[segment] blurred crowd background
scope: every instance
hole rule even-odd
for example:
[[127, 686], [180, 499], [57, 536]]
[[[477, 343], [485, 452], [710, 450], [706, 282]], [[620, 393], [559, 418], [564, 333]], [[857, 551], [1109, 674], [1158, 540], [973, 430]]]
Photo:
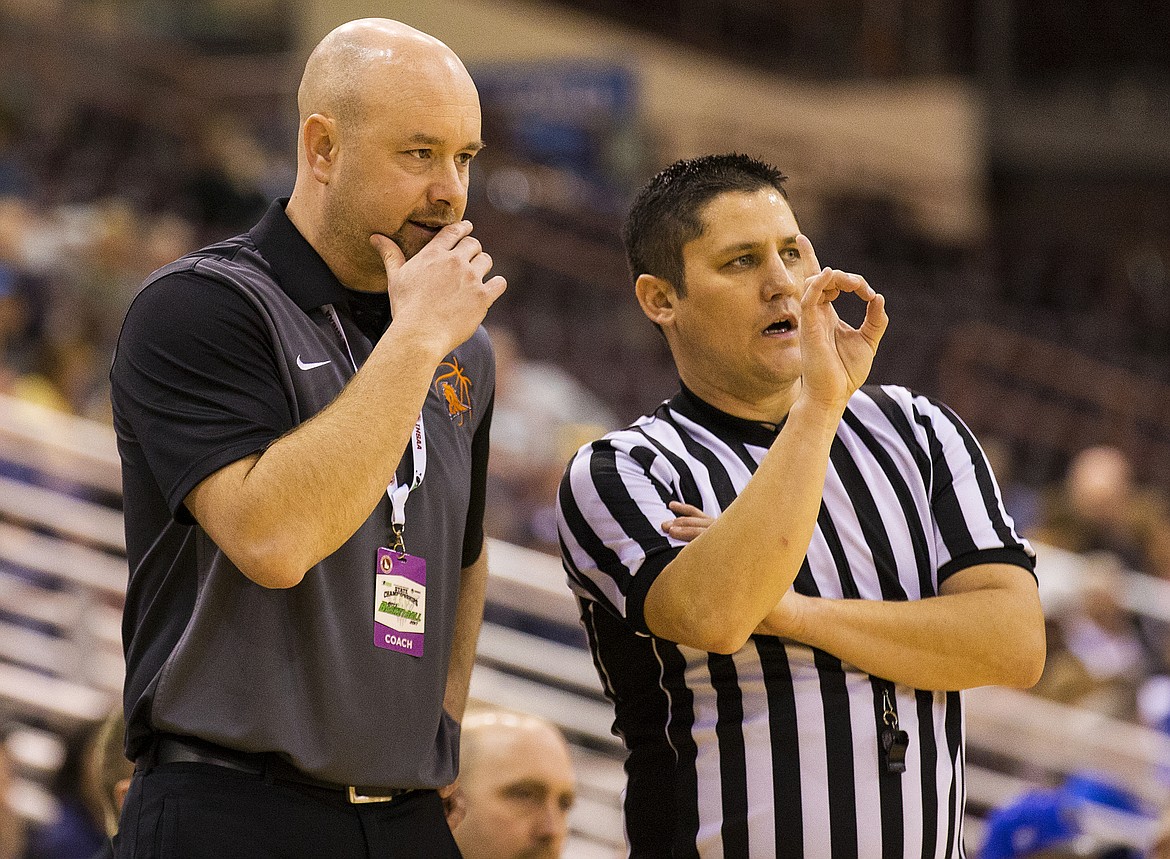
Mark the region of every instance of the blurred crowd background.
[[107, 372], [122, 315], [146, 274], [191, 249], [250, 227], [272, 200], [290, 192], [294, 172], [295, 90], [308, 48], [337, 22], [371, 13], [400, 18], [444, 39], [465, 59], [482, 92], [487, 149], [475, 160], [469, 216], [510, 287], [488, 316], [500, 363], [493, 437], [489, 535], [555, 554], [552, 504], [564, 461], [578, 445], [651, 409], [676, 385], [664, 345], [634, 303], [618, 236], [623, 211], [640, 183], [676, 157], [738, 148], [772, 161], [790, 174], [793, 205], [822, 262], [864, 274], [887, 298], [892, 323], [871, 380], [908, 385], [946, 400], [972, 425], [994, 460], [1008, 507], [1024, 534], [1081, 559], [1075, 586], [1041, 572], [1050, 626], [1050, 662], [1036, 694], [1170, 732], [1170, 631], [1165, 619], [1132, 611], [1117, 599], [1121, 575], [1170, 581], [1170, 55], [1170, 4], [1153, 0], [931, 0], [436, 0], [328, 3], [305, 0], [0, 0], [0, 393], [108, 423]]

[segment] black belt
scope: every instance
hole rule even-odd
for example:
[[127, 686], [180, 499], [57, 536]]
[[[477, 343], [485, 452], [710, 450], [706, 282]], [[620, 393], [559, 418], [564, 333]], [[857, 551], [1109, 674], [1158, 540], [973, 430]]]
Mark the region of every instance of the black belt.
[[174, 763], [201, 763], [289, 782], [320, 790], [329, 791], [352, 804], [387, 802], [415, 793], [417, 789], [341, 785], [316, 779], [302, 772], [280, 757], [271, 753], [245, 753], [192, 738], [163, 735], [156, 738], [148, 758], [149, 766]]

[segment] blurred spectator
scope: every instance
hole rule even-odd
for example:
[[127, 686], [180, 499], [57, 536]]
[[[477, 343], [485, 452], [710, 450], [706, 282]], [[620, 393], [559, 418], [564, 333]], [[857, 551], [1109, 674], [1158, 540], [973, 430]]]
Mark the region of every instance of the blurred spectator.
[[1170, 806], [1168, 806], [1163, 815], [1149, 852], [1149, 859], [1170, 859]]
[[104, 390], [95, 374], [100, 365], [91, 340], [84, 338], [59, 339], [51, 337], [42, 340], [37, 349], [32, 371], [17, 378], [11, 387], [13, 396], [62, 412], [97, 419], [105, 414], [103, 399]]
[[0, 741], [0, 859], [17, 859], [22, 855], [25, 839], [24, 823], [8, 800], [13, 788], [13, 772], [12, 763], [4, 743]]
[[64, 760], [50, 787], [58, 803], [58, 817], [50, 823], [33, 827], [29, 834], [25, 859], [81, 859], [92, 856], [102, 849], [107, 840], [102, 793], [93, 764], [94, 754], [103, 726], [103, 722], [94, 722], [81, 727], [67, 740]]
[[[1170, 675], [1156, 674], [1146, 679], [1139, 689], [1137, 695], [1137, 709], [1139, 721], [1146, 726], [1163, 732], [1170, 736]], [[1170, 786], [1170, 771], [1166, 775], [1165, 783]]]
[[107, 370], [121, 320], [142, 279], [154, 269], [196, 246], [197, 239], [193, 224], [170, 213], [146, 217], [122, 200], [109, 199], [93, 203], [41, 210], [19, 199], [0, 200], [0, 391], [58, 410], [109, 422]]
[[72, 265], [60, 267], [60, 275], [68, 280], [68, 291], [62, 298], [68, 301], [50, 322], [50, 333], [62, 341], [84, 338], [107, 350], [112, 348], [126, 310], [143, 276], [148, 273], [138, 264], [142, 254], [143, 220], [127, 201], [114, 198], [71, 208], [69, 215], [73, 228], [70, 238]]
[[567, 815], [575, 799], [576, 783], [569, 752], [563, 736], [554, 725], [537, 717], [494, 710], [469, 713], [462, 725], [458, 787], [466, 804], [466, 814], [453, 830], [464, 859], [553, 859], [560, 856], [568, 831]]
[[1109, 446], [1097, 446], [1082, 450], [1071, 460], [1063, 484], [1048, 491], [1039, 525], [1029, 536], [1041, 542], [1078, 552], [1101, 550], [1112, 552], [1129, 568], [1170, 579], [1170, 508], [1160, 492], [1135, 484], [1130, 462], [1120, 449]]
[[[1130, 462], [1118, 448], [1109, 446], [1095, 446], [1082, 451], [1070, 462], [1063, 486], [1049, 492], [1046, 499], [1043, 521], [1033, 534], [1038, 541], [1079, 552], [1109, 552], [1126, 568], [1170, 580], [1170, 504], [1162, 493], [1153, 488], [1140, 485], [1135, 481]], [[1144, 652], [1145, 673], [1170, 673], [1170, 624], [1145, 615], [1126, 615]], [[1111, 593], [1099, 594], [1098, 607], [1113, 601], [1119, 587], [1114, 583]]]
[[1094, 552], [1086, 556], [1079, 570], [1079, 586], [1073, 596], [1067, 599], [1047, 618], [1048, 654], [1044, 673], [1032, 692], [1043, 697], [1101, 712], [1119, 718], [1132, 719], [1135, 715], [1137, 690], [1151, 666], [1132, 616], [1118, 605], [1116, 597], [1122, 584], [1122, 569], [1116, 556], [1106, 552]]
[[1052, 790], [1043, 791], [1037, 790], [1028, 792], [1006, 806], [992, 811], [987, 818], [983, 845], [979, 853], [979, 859], [1022, 859], [1034, 857], [1075, 859], [1083, 854], [1077, 851], [1076, 844], [1081, 833], [1076, 818], [1073, 800], [1058, 791]]
[[[90, 796], [90, 804], [101, 808], [106, 835], [112, 838], [117, 832], [121, 809], [133, 775], [134, 765], [125, 757], [124, 748], [125, 723], [122, 706], [115, 706], [103, 721], [96, 734], [86, 761], [85, 776], [86, 791]], [[112, 843], [108, 840], [92, 859], [113, 859]]]
[[515, 337], [507, 329], [489, 326], [497, 363], [496, 394], [492, 422], [489, 498], [485, 528], [491, 536], [554, 553], [558, 551], [553, 511], [557, 488], [567, 460], [575, 449], [616, 426], [618, 420], [604, 404], [566, 371], [551, 363], [531, 360], [522, 355]]
[[1058, 789], [1029, 791], [988, 815], [979, 859], [1139, 859], [1140, 852], [1129, 844], [1119, 843], [1112, 837], [1102, 837], [1095, 832], [1094, 815], [1102, 810], [1111, 815], [1123, 815], [1132, 821], [1135, 832], [1153, 822], [1145, 814], [1141, 804], [1131, 793], [1104, 776], [1087, 771], [1072, 774]]
[[[238, 118], [222, 115], [205, 120], [195, 142], [190, 173], [182, 189], [186, 215], [207, 232], [229, 235], [259, 219], [270, 201], [260, 189], [271, 172], [270, 164], [273, 160], [254, 137], [244, 128]], [[275, 190], [285, 194], [291, 192], [291, 176], [287, 186]]]
[[1142, 816], [1147, 813], [1142, 802], [1134, 793], [1111, 777], [1092, 770], [1080, 770], [1067, 776], [1061, 788], [1064, 794], [1083, 806], [1085, 804], [1098, 806], [1136, 816]]
[[189, 221], [176, 214], [164, 212], [143, 220], [140, 224], [140, 232], [143, 233], [139, 250], [139, 264], [135, 273], [135, 288], [148, 274], [193, 250], [199, 246], [195, 228]]

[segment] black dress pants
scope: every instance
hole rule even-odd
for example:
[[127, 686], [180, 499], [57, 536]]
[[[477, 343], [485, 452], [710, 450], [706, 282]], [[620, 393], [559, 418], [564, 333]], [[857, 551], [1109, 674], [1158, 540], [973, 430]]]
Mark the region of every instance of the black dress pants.
[[445, 818], [442, 802], [436, 791], [414, 791], [385, 803], [349, 804], [343, 793], [204, 763], [170, 763], [135, 774], [123, 808], [118, 836], [114, 839], [116, 859], [461, 859]]

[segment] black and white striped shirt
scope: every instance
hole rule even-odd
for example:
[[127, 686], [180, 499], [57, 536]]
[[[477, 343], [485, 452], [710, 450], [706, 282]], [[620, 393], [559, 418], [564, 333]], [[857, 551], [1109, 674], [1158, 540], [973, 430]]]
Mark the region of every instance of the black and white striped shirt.
[[[577, 451], [560, 486], [558, 512], [564, 564], [580, 606], [597, 670], [616, 711], [614, 728], [629, 749], [625, 806], [627, 835], [635, 857], [907, 857], [961, 857], [964, 800], [963, 715], [960, 693], [916, 690], [876, 678], [820, 650], [776, 636], [755, 635], [732, 656], [704, 652], [649, 635], [642, 608], [651, 583], [685, 545], [664, 535], [659, 524], [676, 516], [666, 506], [677, 499], [717, 516], [741, 492], [777, 434], [770, 427], [722, 413], [685, 389], [650, 415]], [[833, 598], [912, 600], [932, 596], [949, 574], [980, 563], [1001, 562], [1032, 570], [1034, 555], [1004, 510], [990, 468], [970, 431], [946, 406], [903, 388], [867, 386], [852, 397], [834, 439], [818, 524], [794, 588], [802, 594]], [[911, 737], [904, 775], [879, 772], [878, 735], [884, 691], [892, 690], [900, 725]]]

